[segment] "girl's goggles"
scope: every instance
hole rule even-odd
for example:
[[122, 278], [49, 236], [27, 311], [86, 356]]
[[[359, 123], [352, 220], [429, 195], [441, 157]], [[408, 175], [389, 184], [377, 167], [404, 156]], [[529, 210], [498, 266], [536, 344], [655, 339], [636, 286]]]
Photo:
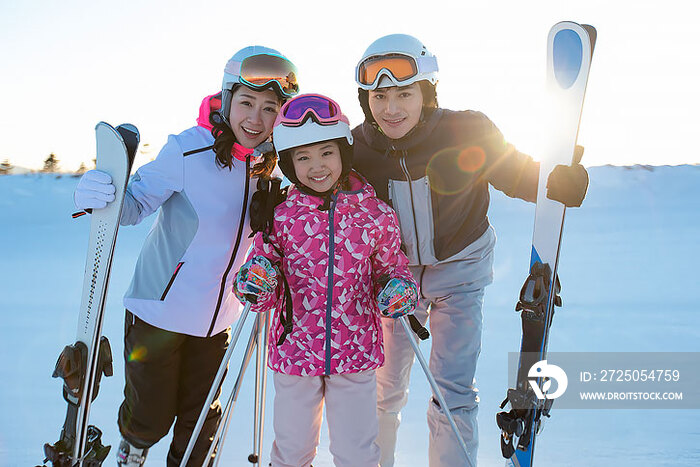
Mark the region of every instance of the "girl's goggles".
[[240, 76], [241, 83], [248, 85], [254, 88], [259, 88], [263, 89], [274, 83], [286, 97], [291, 97], [297, 94], [299, 89], [297, 78], [297, 69], [290, 61], [283, 57], [277, 55], [263, 54], [259, 54], [245, 58], [239, 65], [229, 63], [224, 72]]
[[436, 57], [420, 57], [417, 59], [411, 56], [398, 53], [391, 53], [382, 55], [369, 57], [363, 61], [357, 66], [356, 77], [358, 85], [363, 89], [368, 90], [376, 89], [380, 76], [384, 75], [388, 75], [396, 85], [407, 85], [412, 83], [418, 75], [437, 71], [438, 70]]
[[289, 101], [283, 106], [280, 112], [281, 117], [280, 122], [283, 126], [292, 127], [301, 126], [308, 118], [312, 118], [315, 122], [321, 125], [330, 125], [337, 124], [342, 118], [342, 114], [339, 105], [334, 101], [324, 96], [316, 94], [305, 94]]

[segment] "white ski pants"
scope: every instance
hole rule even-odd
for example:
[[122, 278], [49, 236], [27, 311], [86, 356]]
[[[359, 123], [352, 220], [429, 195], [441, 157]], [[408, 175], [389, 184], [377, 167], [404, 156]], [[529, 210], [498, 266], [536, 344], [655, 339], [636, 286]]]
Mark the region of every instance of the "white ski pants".
[[329, 432], [329, 449], [337, 467], [377, 467], [379, 462], [379, 449], [375, 442], [378, 430], [376, 404], [376, 376], [374, 370], [357, 373], [326, 376], [305, 377], [288, 375], [276, 372], [273, 375], [275, 390], [273, 423], [275, 436], [271, 454], [271, 467], [308, 467], [314, 458], [319, 441], [324, 401]]
[[[423, 325], [428, 317], [432, 342], [429, 366], [468, 447], [472, 463], [475, 467], [478, 444], [477, 417], [478, 397], [474, 379], [477, 361], [481, 348], [483, 289], [493, 281], [493, 255], [495, 240], [494, 230], [490, 227], [483, 235], [467, 248], [462, 259], [432, 266], [410, 268], [421, 288], [421, 299], [415, 315]], [[385, 365], [377, 370], [379, 433], [377, 441], [381, 451], [380, 466], [394, 467], [397, 432], [400, 421], [400, 412], [406, 403], [414, 354], [401, 324], [389, 319], [382, 319], [385, 355]], [[430, 432], [429, 445], [429, 467], [453, 467], [465, 465], [462, 450], [441, 407], [431, 397], [427, 412], [427, 419]]]

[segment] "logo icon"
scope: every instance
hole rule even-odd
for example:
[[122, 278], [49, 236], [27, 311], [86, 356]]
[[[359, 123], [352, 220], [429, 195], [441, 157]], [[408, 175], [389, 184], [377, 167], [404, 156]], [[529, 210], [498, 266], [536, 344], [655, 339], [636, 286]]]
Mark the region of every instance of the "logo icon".
[[[535, 394], [538, 399], [555, 399], [564, 394], [568, 385], [568, 379], [566, 374], [563, 369], [558, 366], [552, 364], [548, 364], [546, 360], [541, 360], [533, 365], [528, 372], [529, 383]], [[553, 379], [557, 384], [556, 391], [550, 394], [549, 392]], [[543, 378], [542, 388], [538, 385], [536, 379]]]

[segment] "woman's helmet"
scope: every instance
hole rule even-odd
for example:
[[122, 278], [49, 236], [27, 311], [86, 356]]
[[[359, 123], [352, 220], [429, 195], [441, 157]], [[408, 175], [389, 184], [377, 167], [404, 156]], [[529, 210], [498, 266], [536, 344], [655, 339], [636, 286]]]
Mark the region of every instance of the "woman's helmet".
[[282, 100], [292, 97], [298, 93], [299, 87], [297, 80], [297, 70], [294, 64], [276, 50], [262, 46], [256, 45], [243, 48], [235, 53], [225, 66], [222, 87], [222, 105], [220, 114], [224, 121], [228, 122], [234, 86], [242, 84], [256, 90], [273, 89]]

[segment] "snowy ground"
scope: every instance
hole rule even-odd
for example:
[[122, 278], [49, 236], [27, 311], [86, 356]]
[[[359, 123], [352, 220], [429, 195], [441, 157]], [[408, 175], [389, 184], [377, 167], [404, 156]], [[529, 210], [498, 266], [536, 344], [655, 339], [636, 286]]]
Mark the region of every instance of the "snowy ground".
[[[700, 352], [700, 291], [697, 268], [700, 250], [700, 166], [644, 168], [592, 167], [590, 191], [582, 209], [568, 211], [560, 267], [564, 308], [556, 314], [550, 344], [550, 351], [627, 351]], [[78, 179], [48, 175], [0, 176], [0, 308], [3, 320], [0, 330], [0, 466], [36, 465], [43, 459], [42, 445], [58, 438], [65, 411], [60, 382], [50, 378], [58, 353], [74, 340], [89, 223], [87, 217], [72, 221], [72, 191]], [[536, 460], [541, 466], [700, 466], [700, 432], [697, 428], [698, 410], [555, 410], [538, 442]], [[507, 353], [519, 349], [520, 323], [513, 307], [528, 268], [533, 206], [494, 192], [490, 216], [498, 234], [494, 284], [487, 289], [484, 311], [485, 316], [484, 343], [477, 376], [481, 396], [479, 465], [503, 465], [494, 417], [508, 385]], [[104, 430], [105, 443], [118, 444], [116, 413], [123, 385], [121, 297], [127, 286], [141, 244], [149, 228], [149, 224], [120, 230], [104, 330], [113, 347], [115, 376], [104, 380], [90, 420]], [[398, 447], [398, 466], [427, 466], [427, 429], [424, 415], [429, 392], [427, 382], [416, 364]], [[252, 367], [247, 375], [223, 455], [223, 465], [246, 466], [252, 440]], [[148, 465], [163, 465], [168, 443], [162, 442], [151, 450]], [[314, 466], [332, 466], [325, 433]], [[271, 441], [271, 386], [263, 458], [268, 461]], [[232, 359], [231, 374], [238, 372], [239, 353]]]

